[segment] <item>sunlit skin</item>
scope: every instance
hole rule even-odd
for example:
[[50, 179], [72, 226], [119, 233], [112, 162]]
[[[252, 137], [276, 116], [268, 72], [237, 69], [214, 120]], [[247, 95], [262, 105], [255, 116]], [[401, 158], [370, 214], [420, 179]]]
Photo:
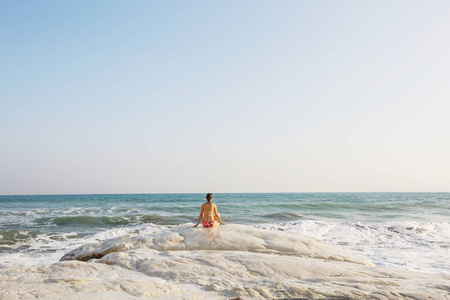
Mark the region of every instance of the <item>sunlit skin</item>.
[[197, 224], [193, 227], [197, 227], [201, 221], [205, 222], [209, 222], [213, 221], [214, 222], [212, 226], [210, 227], [215, 227], [219, 225], [219, 221], [222, 225], [226, 225], [228, 223], [225, 223], [221, 220], [220, 215], [217, 210], [217, 207], [212, 201], [213, 198], [211, 194], [206, 195], [207, 202], [203, 204], [202, 204], [200, 213]]

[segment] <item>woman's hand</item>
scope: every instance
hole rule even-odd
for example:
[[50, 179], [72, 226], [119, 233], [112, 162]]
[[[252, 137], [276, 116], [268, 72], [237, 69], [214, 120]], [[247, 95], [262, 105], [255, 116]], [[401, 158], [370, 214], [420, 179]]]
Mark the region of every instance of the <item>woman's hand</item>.
[[193, 226], [194, 228], [198, 226], [198, 222], [197, 224]]

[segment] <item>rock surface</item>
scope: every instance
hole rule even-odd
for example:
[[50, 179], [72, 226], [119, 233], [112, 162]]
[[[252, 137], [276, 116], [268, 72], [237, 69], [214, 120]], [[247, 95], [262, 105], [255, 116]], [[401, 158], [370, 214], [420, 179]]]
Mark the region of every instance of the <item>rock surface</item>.
[[234, 298], [249, 299], [303, 298], [310, 299], [389, 299], [449, 299], [450, 276], [411, 272], [373, 266], [368, 260], [312, 238], [296, 233], [262, 229], [241, 225], [230, 225], [204, 229], [186, 225], [174, 227], [161, 233], [141, 235], [134, 234], [82, 246], [64, 255], [63, 261], [48, 265], [34, 266], [0, 266], [0, 299], [85, 299], [230, 299]]

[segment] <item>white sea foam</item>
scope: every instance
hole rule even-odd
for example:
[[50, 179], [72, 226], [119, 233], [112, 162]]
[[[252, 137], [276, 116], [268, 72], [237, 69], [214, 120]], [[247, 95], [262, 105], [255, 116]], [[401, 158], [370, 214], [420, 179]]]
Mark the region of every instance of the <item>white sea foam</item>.
[[[20, 249], [22, 246], [27, 248], [24, 250], [0, 254], [1, 261], [6, 264], [14, 264], [37, 265], [45, 263], [52, 263], [58, 261], [65, 253], [85, 244], [103, 241], [109, 239], [130, 234], [148, 234], [162, 231], [168, 228], [167, 226], [151, 224], [143, 224], [134, 226], [116, 228], [99, 232], [93, 235], [80, 238], [76, 232], [45, 234], [39, 234], [35, 237], [27, 239], [23, 241], [19, 241], [8, 247], [12, 249]], [[7, 245], [2, 247], [8, 248]]]
[[283, 223], [258, 225], [257, 227], [275, 230], [283, 230], [299, 232], [333, 244], [370, 258], [375, 265], [396, 267], [401, 269], [444, 274], [450, 274], [450, 263], [448, 259], [450, 255], [450, 223], [443, 223], [431, 222], [427, 223], [411, 222], [399, 222], [366, 224], [362, 223], [301, 220], [292, 222]]

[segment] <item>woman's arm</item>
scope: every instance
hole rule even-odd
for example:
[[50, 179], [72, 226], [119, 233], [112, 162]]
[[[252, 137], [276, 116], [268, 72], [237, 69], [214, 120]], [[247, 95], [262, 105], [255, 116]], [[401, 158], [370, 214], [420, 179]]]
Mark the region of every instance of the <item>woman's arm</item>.
[[228, 223], [225, 223], [221, 220], [220, 215], [217, 210], [217, 206], [215, 204], [214, 207], [215, 219], [217, 219], [222, 225], [226, 225]]
[[196, 227], [199, 225], [199, 224], [202, 218], [204, 209], [203, 206], [204, 205], [202, 205], [200, 214], [198, 220], [197, 224], [193, 226]]

